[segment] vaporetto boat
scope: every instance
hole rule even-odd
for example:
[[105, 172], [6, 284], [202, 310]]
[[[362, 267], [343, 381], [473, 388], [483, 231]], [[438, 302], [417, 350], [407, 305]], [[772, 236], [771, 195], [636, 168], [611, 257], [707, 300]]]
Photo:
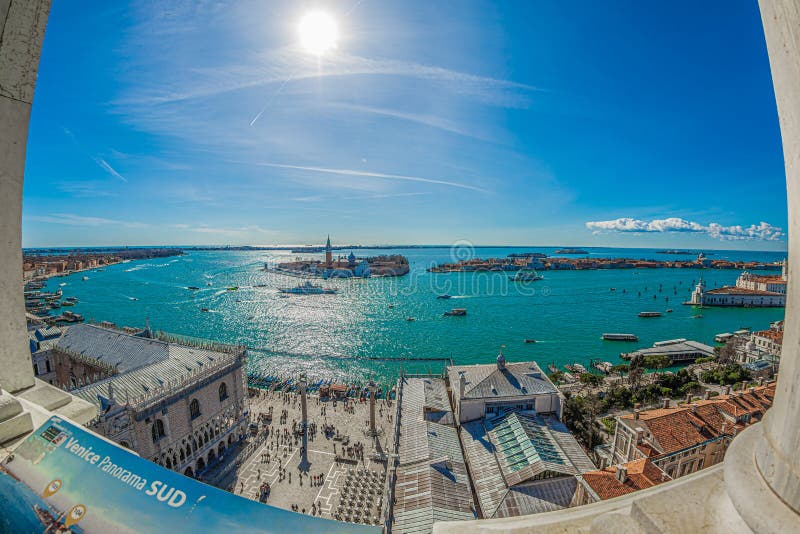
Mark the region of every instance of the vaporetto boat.
[[293, 294], [309, 295], [318, 294], [336, 294], [338, 289], [330, 288], [324, 288], [309, 281], [305, 281], [305, 282], [295, 287], [287, 288], [279, 288], [280, 293]]

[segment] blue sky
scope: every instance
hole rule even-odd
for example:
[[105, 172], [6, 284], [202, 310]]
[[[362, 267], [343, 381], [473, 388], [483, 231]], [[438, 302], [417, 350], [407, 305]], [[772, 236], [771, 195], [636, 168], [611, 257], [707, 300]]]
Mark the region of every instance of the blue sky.
[[[117, 2], [64, 0], [53, 3], [44, 45], [31, 121], [23, 210], [23, 245], [270, 244], [320, 243], [329, 232], [338, 243], [449, 243], [462, 238], [481, 244], [684, 247], [785, 250], [786, 198], [780, 135], [757, 2], [521, 1], [516, 2], [418, 1], [157, 1]], [[318, 57], [301, 48], [297, 27], [304, 14], [323, 9], [339, 24], [337, 48]]]

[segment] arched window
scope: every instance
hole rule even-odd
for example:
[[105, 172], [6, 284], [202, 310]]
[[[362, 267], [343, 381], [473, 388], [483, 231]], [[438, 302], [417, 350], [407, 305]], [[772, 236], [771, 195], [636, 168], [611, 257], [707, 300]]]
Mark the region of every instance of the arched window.
[[130, 446], [128, 442], [123, 440], [124, 441], [120, 441], [120, 445], [127, 448], [130, 448]]
[[226, 383], [223, 382], [219, 387], [219, 398], [220, 402], [221, 402], [228, 398], [227, 388]]
[[194, 419], [200, 416], [200, 407], [199, 402], [197, 399], [193, 399], [190, 403], [189, 407], [190, 411], [190, 415], [191, 419]]
[[161, 419], [157, 419], [152, 425], [151, 430], [152, 439], [154, 443], [161, 439], [161, 438], [165, 436], [165, 431], [163, 422]]
[[185, 459], [185, 454], [183, 448], [179, 449], [179, 454], [180, 462], [183, 462]]

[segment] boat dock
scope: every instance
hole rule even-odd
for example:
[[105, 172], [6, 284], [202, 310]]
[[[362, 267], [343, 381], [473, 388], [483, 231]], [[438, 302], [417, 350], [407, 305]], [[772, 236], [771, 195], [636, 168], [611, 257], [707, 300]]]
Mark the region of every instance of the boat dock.
[[655, 343], [653, 347], [642, 349], [629, 353], [624, 353], [619, 356], [626, 360], [631, 360], [637, 357], [652, 356], [665, 356], [669, 357], [672, 363], [681, 363], [690, 362], [702, 357], [710, 357], [715, 356], [714, 348], [708, 345], [699, 342], [682, 339]]

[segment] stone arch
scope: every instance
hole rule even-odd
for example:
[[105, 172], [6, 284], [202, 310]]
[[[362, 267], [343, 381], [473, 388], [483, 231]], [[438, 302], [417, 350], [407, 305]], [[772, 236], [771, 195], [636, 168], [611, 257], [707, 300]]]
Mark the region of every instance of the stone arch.
[[213, 447], [211, 449], [208, 454], [208, 463], [211, 464], [215, 459], [216, 461], [216, 453]]
[[196, 467], [196, 472], [200, 472], [204, 470], [206, 466], [206, 464], [205, 460], [201, 457], [197, 460]]
[[194, 475], [191, 465], [184, 470], [184, 475], [188, 477], [193, 477]]
[[220, 455], [221, 457], [226, 448], [224, 440], [218, 444], [218, 447], [217, 449], [219, 457]]

